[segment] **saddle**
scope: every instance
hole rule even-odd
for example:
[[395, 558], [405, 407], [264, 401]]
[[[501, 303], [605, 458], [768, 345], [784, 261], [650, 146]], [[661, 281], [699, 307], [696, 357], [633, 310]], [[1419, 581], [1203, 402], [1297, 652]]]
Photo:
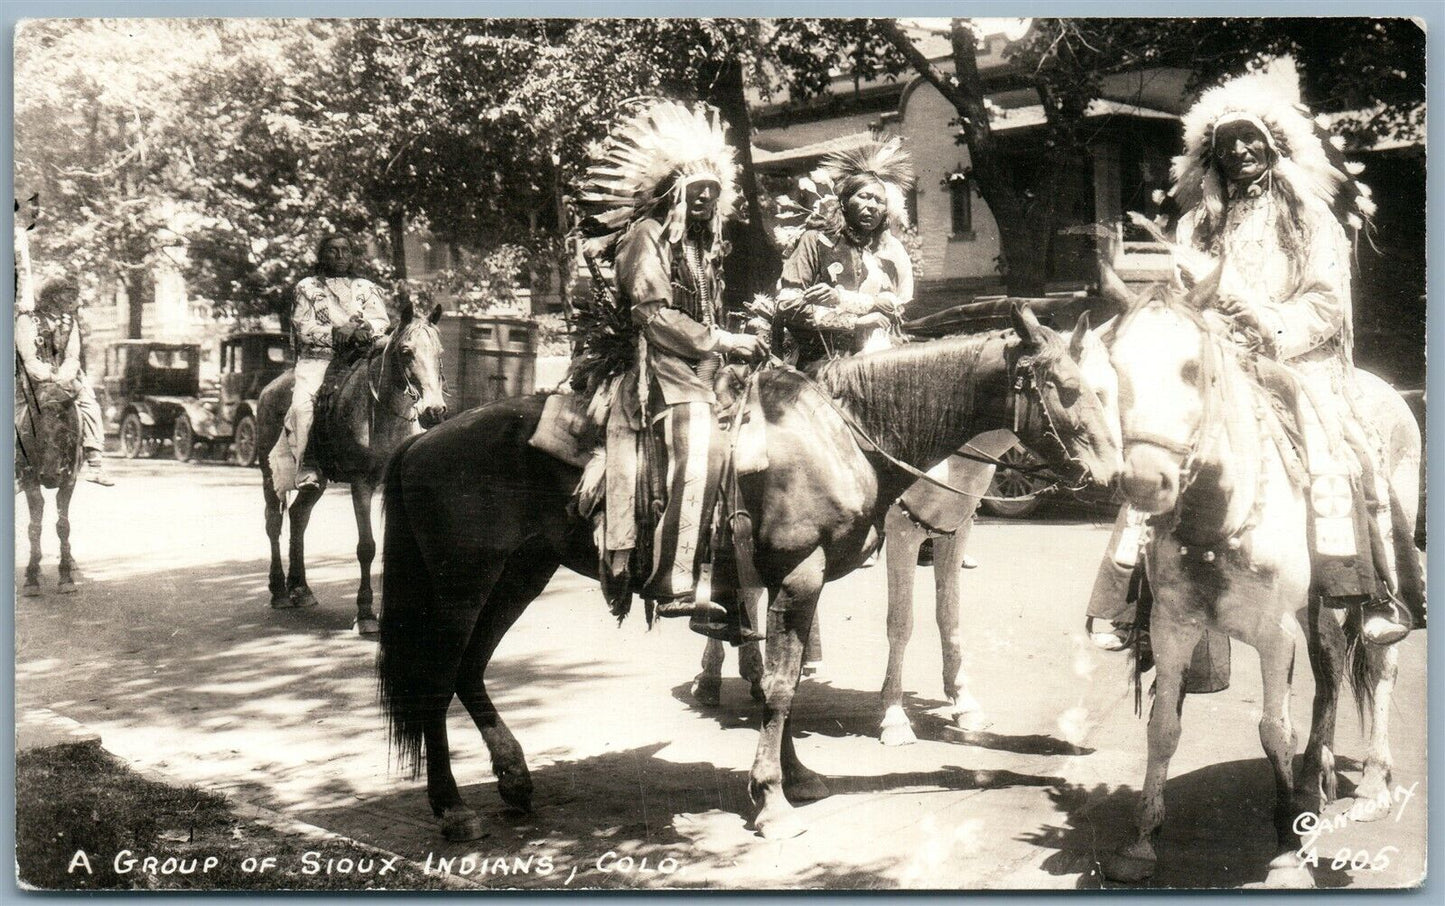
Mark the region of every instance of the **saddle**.
[[338, 351], [329, 362], [314, 404], [312, 427], [304, 459], [313, 464], [322, 474], [334, 478], [344, 471], [340, 456], [342, 448], [337, 439], [351, 427], [345, 424], [337, 405], [337, 396], [346, 381], [358, 367], [365, 368], [373, 356], [382, 354], [381, 347], [365, 344], [356, 344]]
[[[633, 590], [642, 588], [652, 571], [654, 533], [664, 508], [667, 480], [665, 446], [653, 430], [644, 430], [635, 370], [612, 378], [590, 400], [578, 394], [560, 393], [550, 396], [528, 445], [584, 470], [572, 501], [578, 515], [593, 522], [594, 537], [600, 556], [599, 577], [610, 611], [621, 620], [630, 612]], [[736, 593], [737, 575], [748, 570], [735, 562], [733, 521], [718, 514], [735, 513], [736, 476], [761, 471], [767, 463], [756, 377], [748, 378], [740, 365], [721, 368], [716, 383], [719, 402], [716, 427], [721, 443], [721, 481], [713, 511], [701, 515], [714, 529], [698, 558], [700, 566], [699, 601], [711, 589], [714, 596]], [[651, 599], [646, 600], [649, 626], [656, 615]], [[750, 547], [750, 528], [745, 543]]]

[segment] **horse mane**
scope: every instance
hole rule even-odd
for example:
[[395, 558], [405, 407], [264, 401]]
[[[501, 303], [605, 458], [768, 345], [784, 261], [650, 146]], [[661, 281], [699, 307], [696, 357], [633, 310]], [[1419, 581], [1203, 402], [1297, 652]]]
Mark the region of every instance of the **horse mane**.
[[[816, 378], [834, 397], [842, 401], [874, 440], [890, 453], [910, 462], [921, 463], [939, 450], [956, 444], [974, 419], [984, 348], [1003, 343], [1016, 335], [1011, 331], [995, 331], [908, 344], [892, 349], [833, 360], [820, 367]], [[1067, 353], [1066, 344], [1055, 334], [1039, 352], [1040, 358], [1053, 358]]]

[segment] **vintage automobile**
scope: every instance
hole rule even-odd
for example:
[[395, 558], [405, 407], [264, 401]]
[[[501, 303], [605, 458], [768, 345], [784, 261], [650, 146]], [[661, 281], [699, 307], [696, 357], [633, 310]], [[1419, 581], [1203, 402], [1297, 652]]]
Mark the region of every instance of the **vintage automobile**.
[[220, 352], [219, 400], [213, 411], [212, 429], [208, 439], [214, 444], [229, 441], [228, 460], [235, 465], [248, 466], [257, 464], [256, 405], [261, 391], [274, 379], [293, 366], [294, 357], [288, 337], [285, 333], [254, 331], [233, 334], [222, 341]]
[[188, 438], [195, 424], [211, 419], [200, 397], [200, 344], [134, 340], [113, 342], [105, 351], [103, 371], [98, 394], [107, 434], [118, 436], [121, 455], [126, 457], [155, 456], [183, 427]]

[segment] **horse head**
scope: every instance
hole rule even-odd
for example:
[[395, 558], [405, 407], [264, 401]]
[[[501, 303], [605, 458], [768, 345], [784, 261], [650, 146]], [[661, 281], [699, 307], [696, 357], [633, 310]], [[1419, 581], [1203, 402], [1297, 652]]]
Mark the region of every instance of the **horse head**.
[[30, 436], [21, 439], [35, 444], [25, 450], [25, 456], [43, 487], [56, 488], [68, 483], [72, 480], [80, 460], [80, 421], [74, 391], [55, 382], [47, 382], [37, 387], [31, 412], [34, 429]]
[[1076, 474], [1065, 476], [1071, 479], [1087, 478], [1100, 485], [1110, 485], [1118, 471], [1120, 455], [1117, 437], [1117, 420], [1110, 415], [1096, 385], [1086, 375], [1071, 351], [1072, 346], [1085, 347], [1084, 337], [1066, 342], [1063, 337], [1041, 324], [1026, 305], [1015, 305], [1011, 312], [1014, 328], [1020, 339], [1016, 381], [1031, 380], [1034, 389], [1024, 397], [1039, 404], [1017, 418], [1015, 432], [1026, 446], [1042, 453], [1053, 452], [1044, 458], [1072, 463]]
[[1221, 330], [1208, 320], [1214, 316], [1201, 312], [1213, 288], [1206, 279], [1186, 297], [1164, 290], [1148, 300], [1140, 299], [1118, 321], [1110, 347], [1110, 360], [1118, 376], [1120, 396], [1120, 420], [1124, 455], [1120, 486], [1131, 504], [1143, 512], [1158, 514], [1174, 509], [1198, 455], [1203, 435], [1215, 417], [1223, 358]]
[[442, 306], [438, 303], [427, 318], [418, 318], [409, 299], [402, 304], [399, 321], [387, 345], [388, 368], [398, 376], [393, 382], [413, 403], [418, 421], [423, 428], [434, 427], [447, 417], [442, 371], [442, 342], [436, 326], [441, 317]]

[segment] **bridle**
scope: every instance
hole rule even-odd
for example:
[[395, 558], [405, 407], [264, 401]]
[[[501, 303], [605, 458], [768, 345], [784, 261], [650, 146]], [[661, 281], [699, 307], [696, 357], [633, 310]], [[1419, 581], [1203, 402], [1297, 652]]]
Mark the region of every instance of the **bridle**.
[[[382, 352], [383, 362], [377, 382], [373, 384], [368, 376], [368, 387], [374, 406], [383, 405], [381, 390], [388, 382], [390, 372], [399, 372], [402, 395], [407, 401], [399, 410], [394, 399], [385, 400], [388, 412], [393, 416], [406, 421], [415, 421], [420, 417], [416, 407], [424, 394], [399, 356], [402, 333], [415, 329], [427, 329], [420, 326], [424, 321], [413, 320], [392, 332]], [[437, 367], [443, 395], [448, 393], [440, 359]]]
[[[1125, 459], [1132, 446], [1151, 446], [1179, 457], [1179, 485], [1174, 506], [1169, 513], [1156, 515], [1148, 521], [1152, 528], [1173, 533], [1180, 526], [1187, 492], [1202, 474], [1203, 453], [1217, 441], [1227, 422], [1220, 416], [1225, 408], [1224, 387], [1220, 384], [1224, 374], [1223, 341], [1211, 330], [1200, 312], [1190, 307], [1174, 304], [1169, 307], [1188, 318], [1199, 330], [1200, 344], [1198, 383], [1201, 399], [1200, 417], [1188, 440], [1183, 441], [1150, 432], [1132, 431], [1126, 424], [1121, 432]], [[1216, 554], [1211, 547], [1223, 542], [1231, 549], [1237, 549], [1241, 537], [1257, 524], [1262, 512], [1266, 470], [1261, 466], [1255, 497], [1249, 512], [1237, 528], [1222, 532], [1220, 536], [1202, 549], [1202, 558], [1211, 562]], [[1262, 437], [1265, 432], [1263, 411], [1256, 406], [1255, 416], [1260, 423]], [[1181, 548], [1181, 553], [1187, 553], [1187, 548]]]
[[[1072, 454], [1043, 397], [1042, 385], [1046, 382], [1042, 375], [1043, 368], [1055, 359], [1038, 352], [1025, 354], [1020, 343], [1006, 352], [1008, 363], [1008, 406], [1012, 413], [1012, 431], [1017, 437], [1039, 436], [1047, 439], [1055, 448], [1059, 459], [1075, 466], [1079, 484], [1067, 485], [1061, 477], [1052, 487], [1062, 486], [1076, 491], [1086, 487], [1088, 471], [1079, 458]], [[966, 458], [1025, 473], [1057, 470], [1049, 466], [1023, 466], [1001, 462], [993, 457], [973, 455], [979, 451], [974, 450], [969, 453], [958, 453]]]

